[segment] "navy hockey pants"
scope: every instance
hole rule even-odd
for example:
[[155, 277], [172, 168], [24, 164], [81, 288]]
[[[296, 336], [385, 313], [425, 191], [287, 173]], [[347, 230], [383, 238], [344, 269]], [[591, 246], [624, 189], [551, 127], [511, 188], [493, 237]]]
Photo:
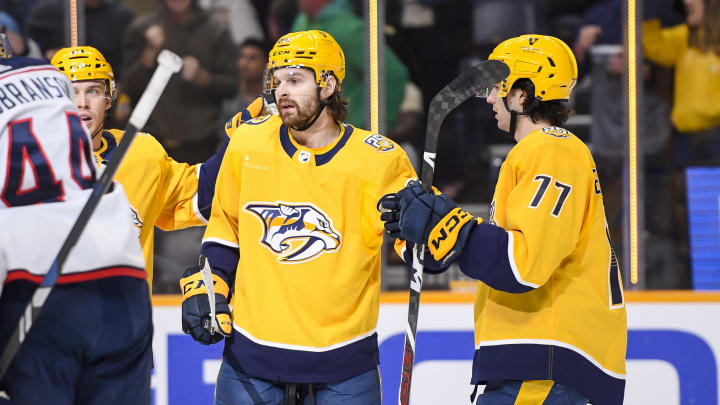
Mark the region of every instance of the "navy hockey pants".
[[[151, 306], [147, 282], [143, 279], [127, 277], [114, 277], [72, 284], [56, 285], [1, 383], [0, 388], [9, 394], [11, 404], [95, 405], [105, 404], [150, 404], [150, 380], [152, 364], [152, 333]], [[34, 285], [26, 281], [15, 281], [5, 286], [0, 299], [0, 344], [5, 345], [30, 297]]]
[[490, 381], [487, 385], [483, 394], [479, 394], [476, 405], [512, 405], [516, 404], [539, 405], [585, 405], [589, 403], [589, 399], [583, 396], [576, 391], [564, 385], [548, 380], [519, 381], [513, 380], [506, 380], [502, 381]]
[[[282, 387], [265, 380], [254, 378], [233, 368], [223, 360], [218, 377], [215, 395], [215, 405], [253, 405], [257, 404], [272, 405], [284, 405], [285, 391]], [[340, 382], [324, 384], [314, 393], [315, 400], [314, 404], [321, 405], [380, 405], [381, 394], [379, 374], [377, 368]], [[304, 395], [302, 405], [311, 405], [310, 395]], [[307, 384], [298, 384], [299, 389], [307, 387]]]

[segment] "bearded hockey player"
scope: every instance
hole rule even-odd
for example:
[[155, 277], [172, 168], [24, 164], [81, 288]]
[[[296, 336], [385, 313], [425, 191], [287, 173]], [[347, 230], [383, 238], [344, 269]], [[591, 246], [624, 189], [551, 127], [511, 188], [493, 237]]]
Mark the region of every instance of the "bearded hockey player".
[[[304, 399], [316, 404], [380, 404], [380, 388], [376, 326], [379, 312], [380, 260], [384, 229], [375, 206], [378, 198], [401, 187], [416, 176], [406, 155], [398, 145], [383, 136], [343, 123], [347, 112], [340, 93], [346, 67], [342, 49], [328, 33], [314, 30], [288, 34], [279, 39], [269, 54], [267, 88], [274, 96], [279, 114], [258, 117], [242, 125], [233, 135], [218, 176], [212, 214], [203, 241], [203, 250], [212, 271], [218, 322], [222, 334], [210, 334], [202, 325], [210, 314], [207, 291], [197, 268], [189, 270], [180, 282], [184, 293], [183, 329], [203, 344], [215, 343], [228, 335], [216, 390], [216, 404], [291, 403]], [[232, 322], [228, 306], [232, 294]]]

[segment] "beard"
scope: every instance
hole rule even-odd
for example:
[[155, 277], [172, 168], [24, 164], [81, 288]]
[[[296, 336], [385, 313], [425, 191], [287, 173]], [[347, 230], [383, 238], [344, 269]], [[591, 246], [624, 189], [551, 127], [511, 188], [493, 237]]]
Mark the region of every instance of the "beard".
[[[300, 104], [293, 100], [287, 99], [283, 99], [278, 101], [278, 111], [283, 124], [288, 127], [295, 128], [304, 126], [313, 118], [319, 105], [317, 99], [313, 99], [308, 103]], [[294, 106], [294, 110], [290, 112], [284, 111], [281, 106], [284, 104], [289, 104]]]

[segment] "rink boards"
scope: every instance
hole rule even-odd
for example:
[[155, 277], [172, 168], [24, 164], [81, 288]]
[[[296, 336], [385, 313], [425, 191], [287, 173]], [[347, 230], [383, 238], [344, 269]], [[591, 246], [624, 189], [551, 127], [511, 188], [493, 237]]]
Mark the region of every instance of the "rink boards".
[[[626, 292], [629, 334], [628, 338], [626, 404], [718, 404], [718, 380], [717, 359], [720, 355], [720, 293], [682, 292]], [[441, 292], [424, 292], [421, 305], [411, 403], [415, 405], [430, 404], [469, 404], [471, 360], [474, 348], [472, 328], [473, 322], [473, 295]], [[155, 327], [154, 342], [153, 405], [212, 404], [214, 384], [220, 363], [222, 344], [204, 347], [182, 333], [180, 326], [180, 298], [173, 296], [157, 296], [153, 298]], [[382, 295], [378, 329], [384, 404], [396, 404], [407, 313], [407, 293], [387, 293]]]

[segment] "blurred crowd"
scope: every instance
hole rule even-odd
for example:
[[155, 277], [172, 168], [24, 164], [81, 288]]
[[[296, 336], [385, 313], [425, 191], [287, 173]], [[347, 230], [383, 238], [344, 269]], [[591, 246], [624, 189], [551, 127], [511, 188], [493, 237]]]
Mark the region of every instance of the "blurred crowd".
[[[294, 30], [319, 29], [330, 32], [346, 52], [347, 74], [341, 93], [350, 100], [348, 123], [366, 128], [364, 0], [84, 0], [85, 43], [98, 48], [112, 65], [119, 93], [107, 127], [122, 128], [156, 66], [155, 58], [161, 49], [169, 49], [184, 58], [183, 70], [171, 80], [145, 129], [156, 137], [175, 160], [192, 164], [206, 160], [224, 140], [224, 123], [261, 93], [268, 50], [281, 35]], [[419, 169], [418, 152], [422, 150], [427, 107], [433, 96], [462, 70], [485, 59], [495, 45], [508, 37], [529, 33], [554, 35], [572, 46], [581, 69], [572, 104], [574, 115], [566, 127], [590, 145], [597, 163], [612, 239], [622, 259], [624, 158], [626, 151], [625, 112], [622, 99], [624, 63], [622, 0], [386, 0], [385, 5], [385, 134], [402, 145]], [[691, 288], [691, 282], [684, 169], [692, 165], [720, 165], [720, 10], [720, 0], [645, 0], [642, 29], [645, 60], [641, 68], [644, 92], [640, 120], [641, 149], [644, 156], [645, 242], [646, 288]], [[514, 140], [497, 129], [489, 108], [479, 99], [464, 104], [447, 118], [441, 132], [435, 185], [461, 203], [489, 204], [500, 163]], [[17, 54], [50, 59], [65, 43], [64, 0], [0, 0], [0, 30], [7, 33]], [[157, 232], [155, 292], [176, 293], [178, 274], [196, 259], [202, 228], [170, 233]]]

